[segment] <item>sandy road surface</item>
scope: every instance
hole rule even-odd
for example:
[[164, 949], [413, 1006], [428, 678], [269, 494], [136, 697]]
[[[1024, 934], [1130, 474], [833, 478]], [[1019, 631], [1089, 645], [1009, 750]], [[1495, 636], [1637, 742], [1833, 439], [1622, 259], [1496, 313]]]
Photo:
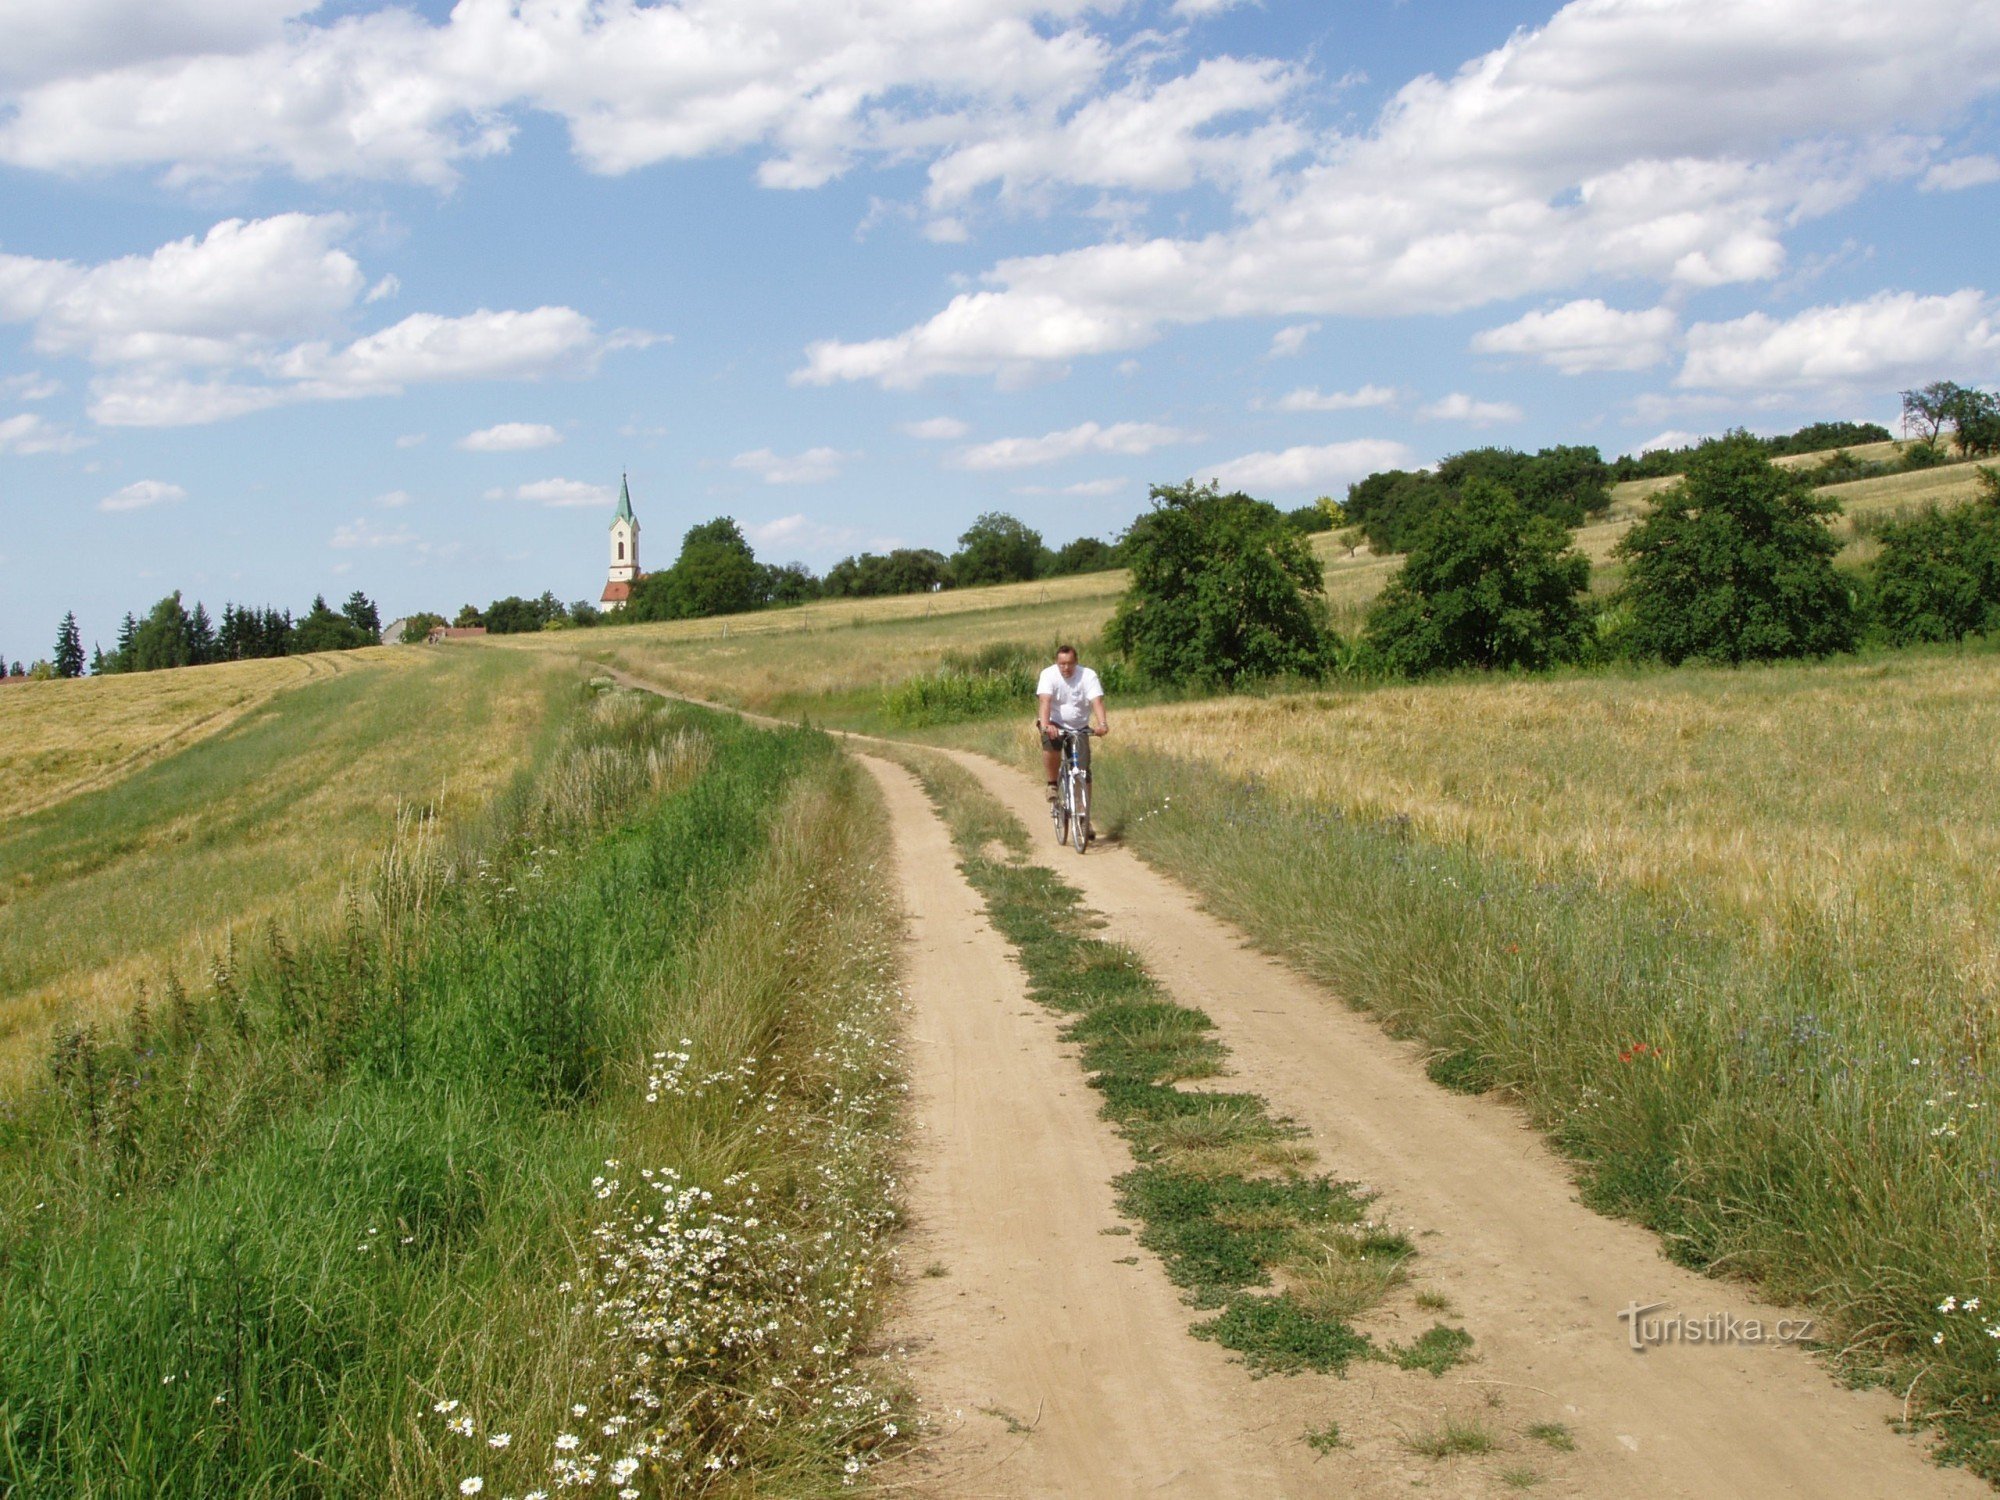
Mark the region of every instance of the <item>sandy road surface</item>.
[[[1887, 1425], [1899, 1408], [1885, 1394], [1844, 1391], [1802, 1351], [1772, 1346], [1678, 1345], [1633, 1352], [1617, 1312], [1629, 1304], [1663, 1302], [1692, 1319], [1714, 1314], [1764, 1321], [1799, 1315], [1668, 1263], [1650, 1232], [1593, 1214], [1578, 1202], [1565, 1169], [1510, 1107], [1451, 1093], [1427, 1081], [1418, 1056], [1200, 910], [1186, 891], [1115, 846], [1098, 845], [1081, 858], [1052, 844], [1039, 787], [1025, 775], [972, 753], [954, 757], [1039, 836], [1035, 857], [1056, 866], [1110, 922], [1106, 936], [1132, 944], [1179, 1001], [1213, 1017], [1242, 1082], [1306, 1127], [1328, 1171], [1376, 1186], [1389, 1216], [1417, 1238], [1422, 1283], [1448, 1294], [1477, 1341], [1478, 1362], [1437, 1382], [1439, 1400], [1476, 1415], [1482, 1402], [1462, 1399], [1482, 1387], [1501, 1402], [1489, 1424], [1504, 1430], [1510, 1412], [1569, 1425], [1577, 1445], [1543, 1491], [1597, 1496], [1820, 1497], [1990, 1496], [1990, 1489], [1961, 1471], [1939, 1469]], [[1354, 1379], [1337, 1407], [1361, 1468], [1382, 1457], [1410, 1416], [1387, 1407], [1411, 1392], [1370, 1392], [1371, 1380]]]

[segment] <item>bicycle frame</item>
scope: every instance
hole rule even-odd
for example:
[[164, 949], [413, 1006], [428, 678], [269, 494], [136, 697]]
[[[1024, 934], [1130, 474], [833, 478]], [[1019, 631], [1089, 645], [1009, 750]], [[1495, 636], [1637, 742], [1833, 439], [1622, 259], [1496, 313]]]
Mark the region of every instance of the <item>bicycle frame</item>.
[[1076, 751], [1078, 741], [1092, 732], [1087, 726], [1079, 730], [1060, 729], [1062, 745], [1057, 797], [1052, 809], [1057, 841], [1072, 844], [1079, 854], [1084, 853], [1090, 839], [1089, 809], [1090, 775], [1080, 764]]

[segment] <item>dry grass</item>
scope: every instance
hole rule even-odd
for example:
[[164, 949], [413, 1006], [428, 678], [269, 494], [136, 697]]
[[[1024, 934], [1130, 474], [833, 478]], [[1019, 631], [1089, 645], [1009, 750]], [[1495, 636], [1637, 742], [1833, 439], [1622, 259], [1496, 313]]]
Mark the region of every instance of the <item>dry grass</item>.
[[0, 817], [11, 818], [46, 807], [80, 791], [104, 787], [164, 755], [224, 729], [280, 691], [341, 672], [407, 659], [388, 647], [361, 651], [221, 664], [208, 667], [16, 685], [8, 689], [0, 707], [7, 734], [0, 743]]
[[[272, 915], [329, 916], [359, 861], [388, 843], [400, 807], [429, 805], [448, 821], [476, 813], [529, 760], [552, 701], [550, 674], [498, 653], [365, 652], [290, 692], [280, 674], [262, 703], [237, 707], [230, 725], [189, 742], [164, 734], [175, 749], [101, 787], [0, 826], [0, 917], [9, 938], [0, 955], [0, 1080], [36, 1058], [55, 1024], [109, 1020], [129, 1008], [142, 983], [156, 986], [169, 965], [191, 982], [230, 942]], [[192, 669], [104, 680], [106, 688], [144, 687], [157, 725], [168, 679], [224, 669]], [[47, 742], [77, 741], [83, 733], [50, 711], [41, 730]], [[94, 711], [102, 700], [79, 692], [68, 701]], [[192, 712], [213, 703], [196, 684]]]
[[2000, 978], [2000, 819], [1990, 794], [2000, 757], [2000, 655], [1926, 654], [1762, 670], [1695, 670], [1617, 678], [1499, 680], [1185, 704], [1124, 714], [1125, 743], [1194, 760], [1362, 819], [1406, 819], [1425, 837], [1518, 859], [1551, 878], [1583, 877], [1655, 891], [1684, 886], [1754, 914], [1810, 909], [1830, 923], [1909, 928], [1944, 939], [1966, 978]]

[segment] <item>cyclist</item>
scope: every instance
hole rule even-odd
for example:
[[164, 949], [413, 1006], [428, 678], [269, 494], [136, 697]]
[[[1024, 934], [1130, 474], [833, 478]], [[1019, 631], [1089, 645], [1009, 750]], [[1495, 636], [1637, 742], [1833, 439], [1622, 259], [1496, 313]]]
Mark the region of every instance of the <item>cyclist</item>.
[[[1097, 737], [1109, 733], [1102, 686], [1095, 671], [1079, 664], [1074, 646], [1059, 646], [1053, 664], [1043, 670], [1037, 683], [1038, 709], [1037, 727], [1041, 740], [1049, 801], [1057, 798], [1062, 731], [1079, 731], [1089, 727]], [[1090, 738], [1079, 734], [1075, 748], [1080, 765], [1088, 776], [1090, 764]]]

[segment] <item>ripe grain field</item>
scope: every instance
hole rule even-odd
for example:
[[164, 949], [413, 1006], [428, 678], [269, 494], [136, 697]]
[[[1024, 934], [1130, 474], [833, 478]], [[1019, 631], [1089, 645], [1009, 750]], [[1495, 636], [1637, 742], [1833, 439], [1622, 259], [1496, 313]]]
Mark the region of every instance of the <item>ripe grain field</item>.
[[192, 985], [237, 940], [274, 915], [332, 921], [337, 893], [392, 838], [399, 808], [424, 808], [450, 822], [467, 819], [532, 761], [568, 678], [494, 653], [401, 650], [357, 653], [356, 662], [301, 657], [248, 673], [224, 666], [35, 685], [36, 736], [63, 758], [106, 731], [179, 745], [95, 790], [79, 791], [0, 829], [0, 916], [9, 938], [0, 958], [0, 1081], [38, 1060], [55, 1025], [114, 1021], [149, 987], [156, 996], [168, 970]]

